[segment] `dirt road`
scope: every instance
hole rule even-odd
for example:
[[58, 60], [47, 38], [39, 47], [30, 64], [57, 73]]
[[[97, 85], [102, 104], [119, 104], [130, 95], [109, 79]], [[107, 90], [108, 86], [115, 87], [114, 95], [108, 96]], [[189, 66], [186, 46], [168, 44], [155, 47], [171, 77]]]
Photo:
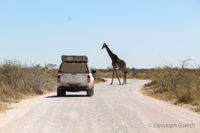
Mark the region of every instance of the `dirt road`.
[[189, 133], [187, 132], [196, 133], [200, 132], [200, 115], [181, 107], [175, 106], [165, 102], [156, 100], [142, 95], [138, 90], [148, 81], [134, 80], [128, 80], [128, 85], [120, 86], [115, 83], [112, 87], [108, 82], [99, 84], [95, 86], [95, 95], [92, 97], [85, 97], [85, 92], [77, 93], [70, 93], [74, 95], [68, 95], [65, 97], [55, 97], [56, 93], [51, 93], [47, 95], [25, 100], [17, 104], [10, 110], [5, 113], [0, 114], [0, 133], [72, 133], [140, 133], [162, 133]]

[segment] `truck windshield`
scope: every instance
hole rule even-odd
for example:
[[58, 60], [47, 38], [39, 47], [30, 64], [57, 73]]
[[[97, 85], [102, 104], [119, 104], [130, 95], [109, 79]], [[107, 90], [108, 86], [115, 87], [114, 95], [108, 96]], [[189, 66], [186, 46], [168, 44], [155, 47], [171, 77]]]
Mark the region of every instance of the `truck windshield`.
[[89, 72], [88, 69], [87, 64], [83, 62], [77, 63], [78, 62], [73, 62], [71, 63], [62, 63], [58, 72], [69, 73], [88, 73]]

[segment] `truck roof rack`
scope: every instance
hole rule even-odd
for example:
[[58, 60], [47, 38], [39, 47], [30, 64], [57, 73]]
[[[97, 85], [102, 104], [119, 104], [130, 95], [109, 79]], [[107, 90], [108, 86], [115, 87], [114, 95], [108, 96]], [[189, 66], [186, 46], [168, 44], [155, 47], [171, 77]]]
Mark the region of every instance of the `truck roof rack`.
[[89, 57], [85, 56], [77, 55], [79, 56], [75, 55], [62, 55], [61, 59], [63, 63], [64, 62], [88, 62], [88, 58]]

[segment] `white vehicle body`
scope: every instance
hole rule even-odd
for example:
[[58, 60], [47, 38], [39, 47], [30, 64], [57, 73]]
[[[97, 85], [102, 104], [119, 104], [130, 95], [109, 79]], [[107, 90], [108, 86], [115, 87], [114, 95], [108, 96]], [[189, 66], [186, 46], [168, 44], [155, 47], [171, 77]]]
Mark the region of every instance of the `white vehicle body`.
[[[69, 87], [73, 85], [83, 86], [87, 86], [89, 88], [93, 88], [94, 86], [94, 79], [91, 73], [85, 74], [87, 73], [80, 74], [82, 73], [73, 74], [65, 73], [61, 73], [60, 75], [59, 73], [60, 79], [60, 83], [59, 81], [58, 86], [67, 86]], [[88, 74], [89, 76], [91, 81], [89, 83], [88, 80]]]
[[83, 91], [87, 91], [87, 95], [90, 96], [92, 96], [94, 92], [94, 78], [87, 64], [88, 61], [86, 56], [62, 56], [62, 62], [59, 69], [58, 74], [58, 82], [57, 95], [60, 96], [65, 95], [66, 90], [67, 91], [74, 92]]

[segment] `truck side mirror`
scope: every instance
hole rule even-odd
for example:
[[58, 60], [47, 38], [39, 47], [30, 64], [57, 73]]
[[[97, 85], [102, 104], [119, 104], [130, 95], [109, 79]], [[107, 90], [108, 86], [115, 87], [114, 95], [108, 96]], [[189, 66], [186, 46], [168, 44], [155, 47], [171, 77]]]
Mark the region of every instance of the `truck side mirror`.
[[96, 70], [92, 70], [92, 74], [96, 74]]
[[92, 74], [95, 79], [96, 79], [96, 70], [92, 70]]

